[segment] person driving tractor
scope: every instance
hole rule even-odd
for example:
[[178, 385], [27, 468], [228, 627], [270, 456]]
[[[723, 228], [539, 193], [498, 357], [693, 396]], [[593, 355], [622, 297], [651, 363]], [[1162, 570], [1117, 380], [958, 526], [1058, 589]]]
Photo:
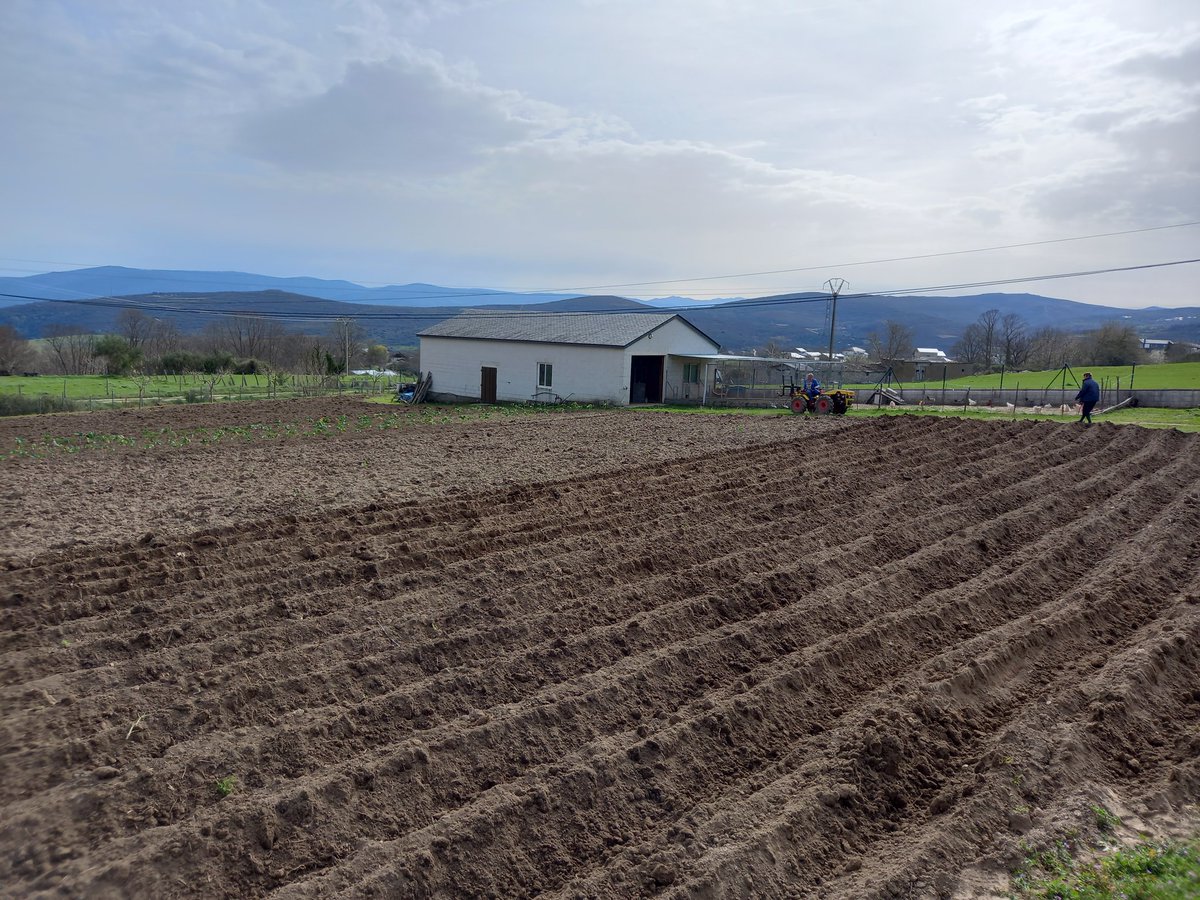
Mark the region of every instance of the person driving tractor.
[[802, 389], [802, 392], [810, 401], [816, 398], [821, 392], [821, 387], [820, 383], [815, 377], [814, 372], [808, 372], [805, 377]]

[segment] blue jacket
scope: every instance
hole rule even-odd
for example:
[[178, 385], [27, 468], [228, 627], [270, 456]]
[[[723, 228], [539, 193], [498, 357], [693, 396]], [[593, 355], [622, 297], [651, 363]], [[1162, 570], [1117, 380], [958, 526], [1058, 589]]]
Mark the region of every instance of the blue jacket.
[[1090, 377], [1086, 377], [1081, 384], [1081, 388], [1075, 399], [1082, 403], [1096, 403], [1100, 398], [1100, 388], [1098, 383]]
[[821, 386], [819, 381], [814, 378], [810, 383], [806, 382], [803, 387], [802, 390], [804, 394], [811, 398], [814, 398], [821, 393]]

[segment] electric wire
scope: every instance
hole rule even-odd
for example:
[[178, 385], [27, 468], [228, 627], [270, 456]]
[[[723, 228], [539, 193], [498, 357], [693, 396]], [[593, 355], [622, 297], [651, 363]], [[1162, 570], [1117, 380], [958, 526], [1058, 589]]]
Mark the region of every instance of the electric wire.
[[[488, 297], [497, 294], [516, 294], [534, 297], [546, 294], [577, 294], [618, 288], [649, 287], [817, 271], [932, 259], [1075, 242], [1200, 226], [1200, 220], [1067, 237], [885, 258], [747, 272], [697, 276], [655, 280], [526, 290], [472, 289], [450, 289], [430, 294], [416, 294], [399, 297], [381, 297], [371, 296], [348, 302], [409, 302], [413, 301]], [[255, 285], [253, 281], [223, 282], [210, 279], [180, 279], [176, 283], [206, 285], [215, 288], [223, 284], [244, 290], [246, 286]], [[280, 289], [280, 281], [327, 281], [302, 277], [282, 277], [259, 283], [266, 289]], [[2, 261], [31, 262], [87, 268], [92, 267], [84, 264], [18, 258], [0, 257]], [[377, 284], [386, 287], [397, 286], [391, 283], [362, 281], [349, 283], [354, 286]], [[363, 287], [364, 294], [377, 289]], [[130, 278], [143, 277], [131, 273]], [[296, 289], [303, 289], [304, 285], [296, 285]]]
[[[189, 315], [205, 315], [302, 322], [325, 322], [346, 319], [366, 322], [416, 320], [441, 320], [447, 317], [446, 308], [432, 308], [427, 312], [342, 312], [332, 313], [256, 310], [141, 302], [131, 298], [107, 297], [64, 300], [40, 298], [0, 291], [0, 297], [44, 302]], [[1200, 257], [1154, 263], [980, 281], [895, 289], [838, 295], [840, 300], [890, 297], [1021, 284], [1156, 269], [1200, 263]], [[514, 308], [464, 309], [457, 315], [480, 319], [500, 319], [531, 316], [638, 315], [696, 312], [696, 305], [644, 308], [639, 309], [621, 309], [603, 308], [555, 311], [532, 310], [521, 307]], [[706, 311], [719, 311], [724, 307], [739, 310], [829, 301], [828, 294], [800, 293], [747, 300], [705, 307]], [[159, 295], [164, 299], [170, 299], [170, 295]]]

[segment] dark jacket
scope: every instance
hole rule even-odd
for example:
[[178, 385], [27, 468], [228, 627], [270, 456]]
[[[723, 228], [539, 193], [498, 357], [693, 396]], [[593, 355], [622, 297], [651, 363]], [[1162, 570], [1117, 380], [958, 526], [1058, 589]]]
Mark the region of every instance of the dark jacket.
[[1090, 377], [1086, 377], [1081, 384], [1081, 388], [1075, 399], [1079, 402], [1084, 403], [1096, 403], [1100, 398], [1100, 388], [1097, 382]]

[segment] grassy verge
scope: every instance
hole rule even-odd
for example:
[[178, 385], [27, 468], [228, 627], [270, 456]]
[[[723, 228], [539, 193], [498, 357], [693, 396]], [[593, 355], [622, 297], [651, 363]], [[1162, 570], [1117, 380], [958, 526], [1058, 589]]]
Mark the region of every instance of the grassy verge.
[[1192, 900], [1200, 896], [1200, 840], [1186, 843], [1149, 841], [1116, 850], [1085, 862], [1075, 860], [1066, 841], [1049, 849], [1029, 856], [1013, 880], [1013, 896], [1022, 900], [1142, 900]]

